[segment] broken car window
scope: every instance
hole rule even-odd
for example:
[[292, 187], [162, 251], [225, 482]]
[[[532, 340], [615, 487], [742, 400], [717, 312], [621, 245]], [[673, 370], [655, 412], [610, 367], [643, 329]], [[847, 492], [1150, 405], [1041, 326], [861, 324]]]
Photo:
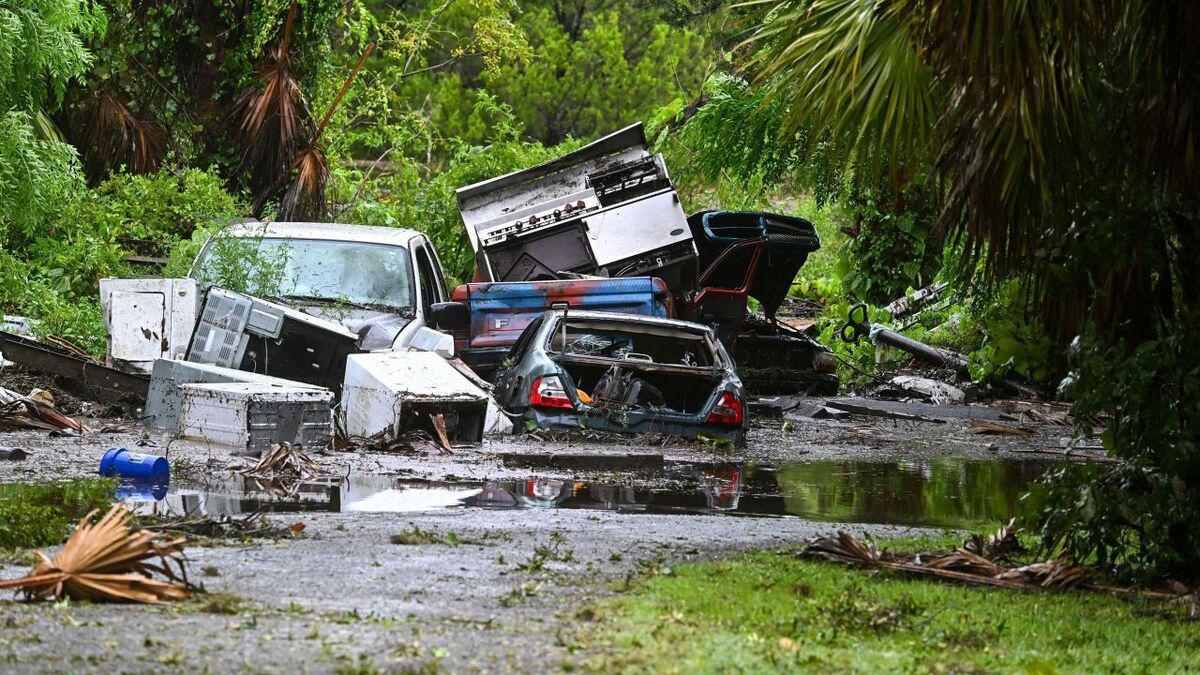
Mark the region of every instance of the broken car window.
[[704, 367], [713, 365], [717, 360], [712, 347], [703, 335], [653, 326], [632, 326], [602, 322], [573, 322], [567, 319], [565, 333], [561, 322], [553, 331], [549, 350], [569, 356], [582, 356], [621, 360], [633, 360], [663, 364]]
[[[279, 286], [281, 295], [286, 298], [321, 300], [349, 305], [376, 306], [409, 311], [414, 305], [413, 285], [408, 250], [400, 246], [324, 240], [264, 238], [258, 241], [258, 258], [274, 261], [283, 260], [282, 282]], [[207, 252], [199, 264], [199, 278], [204, 279], [210, 256]]]

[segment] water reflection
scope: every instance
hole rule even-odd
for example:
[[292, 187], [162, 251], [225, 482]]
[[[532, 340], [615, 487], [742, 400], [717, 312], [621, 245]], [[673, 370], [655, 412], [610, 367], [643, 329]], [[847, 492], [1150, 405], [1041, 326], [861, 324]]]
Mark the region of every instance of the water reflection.
[[672, 463], [659, 472], [643, 474], [621, 481], [586, 481], [534, 476], [525, 479], [464, 483], [415, 482], [375, 476], [352, 476], [278, 487], [241, 477], [213, 480], [201, 485], [172, 485], [167, 496], [127, 490], [124, 494], [141, 513], [187, 516], [300, 511], [360, 512], [415, 512], [454, 508], [580, 508], [630, 512], [794, 516], [834, 522], [963, 527], [1004, 519], [1016, 514], [1023, 489], [1051, 465], [1042, 461], [998, 461], [943, 458], [917, 461], [818, 461], [768, 466], [733, 463]]

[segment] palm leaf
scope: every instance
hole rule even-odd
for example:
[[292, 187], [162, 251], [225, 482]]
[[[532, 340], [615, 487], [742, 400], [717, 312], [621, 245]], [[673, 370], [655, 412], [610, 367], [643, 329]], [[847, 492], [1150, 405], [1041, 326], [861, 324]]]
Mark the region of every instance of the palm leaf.
[[187, 598], [191, 589], [181, 555], [185, 538], [166, 539], [153, 532], [130, 529], [131, 512], [119, 501], [99, 521], [92, 523], [93, 511], [82, 519], [59, 552], [52, 559], [38, 551], [39, 562], [27, 576], [0, 582], [0, 589], [15, 588], [23, 592], [27, 600], [72, 598], [85, 600], [126, 601], [156, 604]]
[[285, 220], [321, 220], [326, 215], [327, 209], [325, 190], [329, 175], [328, 163], [319, 141], [334, 113], [361, 68], [376, 46], [372, 42], [366, 48], [326, 112], [308, 144], [293, 162], [291, 169], [295, 174], [280, 206], [280, 217]]
[[166, 155], [167, 143], [165, 129], [155, 120], [138, 118], [127, 105], [111, 92], [101, 92], [92, 107], [87, 123], [85, 153], [90, 176], [99, 181], [108, 171], [123, 167], [128, 172], [138, 174], [150, 173], [158, 169]]
[[235, 139], [241, 150], [238, 172], [246, 177], [254, 193], [253, 211], [258, 215], [292, 168], [294, 159], [305, 146], [311, 123], [309, 108], [293, 71], [291, 54], [289, 50], [297, 5], [292, 2], [279, 45], [274, 49], [270, 59], [257, 70], [258, 84], [245, 89], [234, 104], [233, 110]]

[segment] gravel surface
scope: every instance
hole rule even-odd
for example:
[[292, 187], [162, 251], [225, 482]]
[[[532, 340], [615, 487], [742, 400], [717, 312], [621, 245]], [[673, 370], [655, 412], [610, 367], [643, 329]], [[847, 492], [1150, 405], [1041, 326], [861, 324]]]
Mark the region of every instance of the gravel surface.
[[[306, 513], [272, 517], [283, 526], [299, 520], [307, 525], [298, 539], [188, 548], [190, 573], [210, 594], [168, 608], [77, 603], [60, 606], [0, 600], [0, 662], [6, 672], [143, 672], [167, 668], [197, 671], [327, 672], [369, 666], [383, 670], [440, 669], [451, 671], [554, 670], [588, 657], [573, 641], [591, 602], [621, 591], [633, 577], [681, 562], [714, 558], [747, 548], [789, 546], [837, 526], [794, 518], [744, 518], [698, 515], [657, 515], [562, 509], [461, 509], [412, 513]], [[747, 460], [769, 464], [827, 459], [968, 458], [1047, 458], [1030, 452], [1057, 448], [1066, 428], [1042, 425], [1029, 437], [983, 436], [972, 433], [963, 418], [934, 424], [855, 417], [833, 421], [797, 417], [757, 422], [744, 449], [724, 450], [660, 439], [488, 439], [481, 448], [456, 450], [452, 455], [345, 452], [313, 455], [328, 472], [453, 481], [528, 477], [532, 471], [512, 460], [523, 453], [616, 457], [605, 476], [621, 471], [620, 457], [627, 454], [661, 454], [668, 460], [703, 461]], [[24, 448], [31, 456], [24, 461], [0, 461], [0, 483], [93, 475], [106, 448], [117, 445], [170, 456], [178, 478], [195, 480], [249, 464], [226, 450], [145, 432], [131, 419], [87, 416], [112, 412], [80, 405], [77, 411], [94, 431], [77, 438], [51, 438], [44, 432], [0, 432], [0, 445]], [[412, 526], [434, 533], [434, 544], [392, 544], [391, 537]], [[586, 479], [590, 472], [546, 465], [537, 475]], [[858, 524], [853, 528], [883, 537], [917, 530]], [[0, 579], [21, 575], [28, 567], [11, 563], [0, 566]]]

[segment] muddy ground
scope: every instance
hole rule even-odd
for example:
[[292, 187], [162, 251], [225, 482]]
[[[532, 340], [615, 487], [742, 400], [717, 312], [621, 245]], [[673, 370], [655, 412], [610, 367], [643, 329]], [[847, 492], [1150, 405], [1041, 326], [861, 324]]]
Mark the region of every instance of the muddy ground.
[[[581, 509], [498, 509], [458, 508], [404, 513], [302, 513], [271, 515], [281, 525], [306, 524], [299, 537], [188, 548], [191, 574], [211, 595], [172, 607], [71, 604], [65, 607], [0, 600], [0, 661], [6, 671], [150, 671], [168, 667], [200, 671], [325, 672], [367, 665], [384, 670], [551, 670], [580, 664], [594, 652], [578, 641], [596, 601], [619, 592], [638, 575], [660, 573], [676, 563], [722, 556], [744, 548], [788, 546], [840, 525], [794, 517], [735, 517], [711, 514], [654, 514]], [[1024, 423], [1034, 434], [1020, 437], [976, 435], [963, 417], [947, 417], [943, 423], [901, 422], [857, 416], [832, 421], [793, 416], [757, 421], [745, 449], [731, 450], [657, 439], [491, 438], [480, 447], [443, 455], [430, 448], [405, 454], [356, 451], [312, 455], [328, 473], [459, 483], [532, 476], [616, 482], [660, 480], [655, 472], [622, 464], [628, 454], [662, 454], [666, 460], [774, 464], [831, 460], [916, 460], [944, 457], [1022, 461], [1052, 457], [1067, 429], [1049, 424]], [[31, 455], [23, 461], [0, 461], [0, 483], [93, 475], [106, 448], [119, 445], [170, 456], [176, 471], [173, 480], [199, 482], [249, 464], [226, 450], [145, 432], [131, 419], [104, 417], [113, 410], [65, 400], [62, 407], [83, 417], [93, 431], [78, 438], [49, 438], [46, 432], [0, 432], [0, 446], [20, 447]], [[391, 538], [414, 526], [433, 534], [426, 543], [397, 544]], [[857, 522], [851, 529], [886, 536], [917, 529]], [[10, 563], [0, 566], [0, 579], [21, 575], [28, 566]]]

